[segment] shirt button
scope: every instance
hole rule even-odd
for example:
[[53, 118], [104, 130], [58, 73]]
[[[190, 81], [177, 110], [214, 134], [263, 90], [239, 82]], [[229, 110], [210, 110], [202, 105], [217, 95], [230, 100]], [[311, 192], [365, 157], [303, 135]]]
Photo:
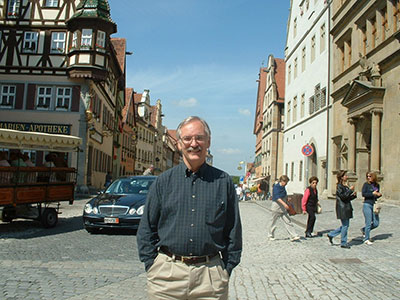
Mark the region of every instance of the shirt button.
[[192, 254], [194, 253], [189, 253], [190, 256], [194, 255]]
[[194, 224], [191, 224], [191, 227], [194, 227]]
[[191, 211], [194, 212], [195, 210], [193, 207]]
[[190, 242], [193, 242], [193, 239], [189, 239]]
[[192, 198], [195, 198], [195, 195], [192, 195]]

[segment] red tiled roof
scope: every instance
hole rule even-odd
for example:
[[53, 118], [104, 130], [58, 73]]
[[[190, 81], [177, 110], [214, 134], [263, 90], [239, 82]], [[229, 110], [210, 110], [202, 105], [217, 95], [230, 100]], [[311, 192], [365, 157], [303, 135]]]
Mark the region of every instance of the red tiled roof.
[[141, 101], [142, 95], [143, 94], [140, 94], [134, 93], [134, 101], [135, 103], [139, 103]]
[[168, 133], [176, 142], [177, 140], [177, 132], [176, 130], [172, 130], [168, 129]]
[[126, 39], [124, 38], [110, 38], [111, 42], [115, 50], [117, 55], [117, 59], [123, 73], [125, 72], [125, 63], [126, 43]]
[[127, 113], [129, 110], [131, 104], [131, 100], [133, 92], [133, 88], [126, 88], [125, 91], [125, 99], [126, 103], [122, 111], [122, 121], [126, 123]]

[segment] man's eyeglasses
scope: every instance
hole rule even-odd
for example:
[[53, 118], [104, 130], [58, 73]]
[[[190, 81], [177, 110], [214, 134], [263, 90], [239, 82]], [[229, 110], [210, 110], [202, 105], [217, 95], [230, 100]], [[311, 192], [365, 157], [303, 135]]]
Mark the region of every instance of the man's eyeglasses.
[[195, 135], [193, 136], [183, 136], [181, 139], [181, 141], [185, 144], [190, 144], [193, 140], [193, 139], [197, 142], [205, 142], [207, 140], [207, 136], [205, 135]]

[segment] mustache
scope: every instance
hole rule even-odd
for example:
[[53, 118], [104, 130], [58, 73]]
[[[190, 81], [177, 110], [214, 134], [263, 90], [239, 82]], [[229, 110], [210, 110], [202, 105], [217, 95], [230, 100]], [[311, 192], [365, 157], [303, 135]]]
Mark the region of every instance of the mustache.
[[196, 146], [198, 147], [189, 147], [186, 149], [188, 152], [195, 151], [201, 151], [202, 149], [202, 147], [200, 146]]

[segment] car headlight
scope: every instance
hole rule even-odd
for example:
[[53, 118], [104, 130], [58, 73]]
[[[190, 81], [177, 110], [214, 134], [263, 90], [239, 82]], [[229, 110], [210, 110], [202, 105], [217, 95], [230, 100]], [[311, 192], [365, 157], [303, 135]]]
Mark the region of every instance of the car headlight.
[[91, 204], [89, 203], [87, 203], [84, 208], [85, 213], [89, 214], [92, 213], [93, 210]]
[[136, 211], [137, 214], [139, 215], [143, 215], [144, 209], [144, 205], [143, 205], [139, 207]]
[[131, 208], [128, 213], [130, 214], [128, 215], [134, 215], [136, 213], [136, 209], [135, 208]]

